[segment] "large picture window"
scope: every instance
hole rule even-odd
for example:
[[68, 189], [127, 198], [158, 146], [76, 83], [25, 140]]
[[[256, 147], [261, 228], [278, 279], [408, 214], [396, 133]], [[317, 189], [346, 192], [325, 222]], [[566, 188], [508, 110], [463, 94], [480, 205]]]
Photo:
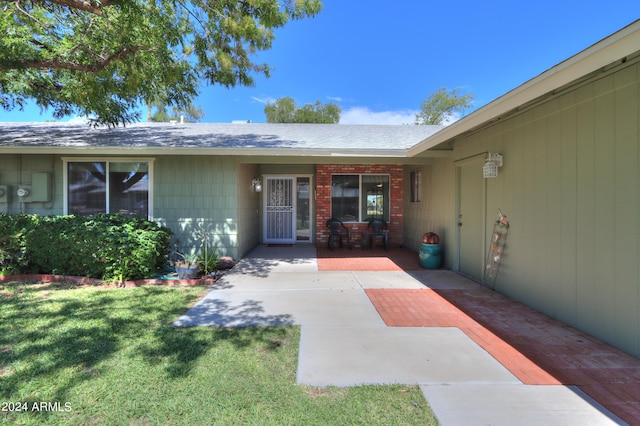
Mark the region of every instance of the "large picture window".
[[332, 175], [331, 206], [332, 217], [336, 218], [344, 222], [362, 222], [367, 221], [373, 218], [381, 218], [387, 221], [389, 220], [389, 205], [390, 201], [389, 190], [389, 175]]
[[129, 216], [136, 216], [144, 218], [151, 218], [150, 198], [151, 161], [124, 160], [102, 161], [83, 161], [67, 159], [66, 164], [66, 214], [88, 215], [102, 213], [119, 213]]

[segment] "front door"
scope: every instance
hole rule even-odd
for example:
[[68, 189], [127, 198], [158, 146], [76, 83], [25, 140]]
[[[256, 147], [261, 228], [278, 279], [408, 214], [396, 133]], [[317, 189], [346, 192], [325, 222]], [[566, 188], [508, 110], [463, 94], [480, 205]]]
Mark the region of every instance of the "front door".
[[458, 256], [458, 271], [463, 274], [479, 281], [482, 279], [483, 267], [483, 253], [484, 189], [484, 180], [482, 172], [482, 159], [478, 161], [472, 161], [459, 167], [459, 205], [457, 215], [459, 249]]
[[296, 237], [295, 193], [294, 191], [295, 177], [265, 177], [264, 206], [264, 243], [287, 244], [295, 243]]

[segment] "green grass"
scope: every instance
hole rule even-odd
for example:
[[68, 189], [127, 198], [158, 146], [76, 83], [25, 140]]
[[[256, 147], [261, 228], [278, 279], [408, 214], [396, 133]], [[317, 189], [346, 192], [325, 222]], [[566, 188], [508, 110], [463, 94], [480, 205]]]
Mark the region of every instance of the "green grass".
[[[170, 323], [205, 293], [203, 288], [144, 287], [132, 289], [76, 288], [72, 285], [0, 283], [0, 403], [26, 403], [27, 412], [0, 412], [0, 423], [22, 424], [161, 425], [170, 424], [200, 425], [221, 424], [290, 425], [367, 424], [438, 424], [418, 387], [413, 386], [363, 386], [348, 388], [317, 388], [295, 384], [299, 337], [299, 327], [205, 328], [173, 328]], [[40, 402], [50, 403], [49, 410], [34, 411], [32, 406], [40, 407]]]

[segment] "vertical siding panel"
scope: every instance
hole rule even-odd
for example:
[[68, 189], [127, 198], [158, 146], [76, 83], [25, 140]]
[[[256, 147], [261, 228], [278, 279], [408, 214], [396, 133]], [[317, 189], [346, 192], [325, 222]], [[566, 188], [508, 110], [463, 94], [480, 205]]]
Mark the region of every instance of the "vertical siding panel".
[[637, 263], [639, 259], [638, 246], [638, 234], [639, 230], [637, 224], [638, 206], [638, 128], [637, 119], [638, 115], [636, 67], [629, 67], [614, 76], [615, 85], [615, 209], [614, 221], [615, 259], [615, 291], [614, 295], [615, 315], [615, 344], [633, 348], [637, 353], [638, 341], [632, 342], [631, 335], [637, 335], [636, 326], [638, 322], [638, 282]]
[[[522, 170], [522, 185], [520, 189], [525, 196], [522, 205], [520, 223], [522, 233], [521, 238], [521, 246], [520, 257], [518, 263], [521, 267], [522, 271], [522, 278], [518, 280], [514, 286], [518, 292], [518, 296], [526, 300], [531, 299], [533, 304], [535, 290], [531, 290], [537, 285], [539, 277], [537, 277], [535, 273], [538, 267], [537, 262], [540, 260], [535, 258], [535, 248], [532, 243], [536, 234], [539, 232], [536, 228], [536, 206], [538, 203], [535, 192], [536, 182], [534, 171], [535, 163], [534, 159], [535, 149], [535, 135], [534, 133], [535, 123], [528, 121], [523, 128], [523, 157], [520, 166]], [[517, 218], [513, 218], [517, 223]]]
[[549, 254], [546, 245], [554, 241], [548, 241], [547, 228], [548, 224], [547, 215], [548, 210], [547, 199], [547, 190], [549, 185], [547, 181], [548, 171], [547, 135], [546, 106], [542, 105], [534, 111], [533, 144], [533, 172], [529, 177], [529, 185], [531, 189], [525, 191], [532, 196], [532, 203], [530, 211], [533, 217], [527, 222], [533, 224], [533, 234], [531, 247], [533, 251], [531, 259], [533, 261], [532, 266], [531, 276], [537, 285], [529, 288], [532, 292], [534, 307], [543, 308], [549, 301], [548, 294], [555, 294], [555, 289], [549, 280], [550, 275], [546, 272], [549, 261]]
[[586, 332], [600, 334], [604, 332], [601, 321], [594, 314], [596, 307], [600, 302], [596, 297], [596, 288], [601, 284], [595, 280], [595, 273], [597, 266], [595, 261], [596, 249], [596, 242], [594, 230], [597, 224], [595, 218], [595, 207], [599, 199], [594, 191], [595, 183], [595, 134], [594, 130], [595, 112], [593, 97], [594, 90], [592, 84], [578, 90], [576, 95], [577, 107], [577, 158], [576, 221], [577, 233], [576, 256], [576, 267], [578, 287], [576, 296], [577, 312], [576, 320]]
[[501, 171], [504, 175], [504, 202], [503, 211], [511, 222], [501, 269], [498, 275], [499, 288], [513, 288], [515, 283], [519, 282], [524, 273], [524, 266], [521, 261], [521, 254], [526, 248], [525, 242], [527, 227], [523, 226], [523, 220], [525, 209], [525, 195], [523, 190], [524, 178], [524, 170], [523, 165], [526, 161], [525, 148], [524, 121], [522, 115], [514, 118], [513, 129], [504, 143], [503, 155], [504, 165]]
[[545, 273], [544, 282], [547, 307], [552, 316], [559, 317], [564, 314], [563, 310], [566, 306], [566, 301], [564, 297], [566, 283], [562, 281], [562, 230], [563, 220], [561, 208], [563, 194], [562, 169], [562, 146], [564, 142], [561, 138], [561, 116], [559, 112], [560, 103], [557, 98], [547, 104], [548, 117], [546, 121], [546, 133], [544, 138], [546, 143], [546, 172], [539, 176], [544, 188], [544, 210], [540, 212], [540, 217], [545, 219], [539, 230], [540, 238], [537, 245], [537, 251], [545, 254], [546, 260], [538, 266]]
[[576, 136], [576, 122], [575, 93], [571, 92], [561, 98], [560, 128], [559, 155], [561, 159], [560, 191], [561, 197], [559, 205], [561, 225], [561, 231], [559, 239], [561, 266], [561, 272], [559, 276], [561, 287], [561, 299], [563, 304], [560, 308], [560, 312], [564, 311], [564, 316], [571, 325], [576, 325], [576, 295], [577, 291], [576, 272], [576, 219], [577, 215], [576, 204], [577, 178], [576, 173], [577, 163]]
[[595, 256], [593, 260], [597, 266], [594, 272], [596, 285], [594, 295], [596, 303], [593, 315], [601, 324], [601, 329], [605, 331], [602, 337], [612, 341], [613, 335], [615, 308], [613, 303], [614, 287], [613, 279], [614, 275], [614, 260], [613, 221], [615, 209], [615, 197], [613, 189], [615, 185], [614, 177], [615, 163], [613, 153], [613, 125], [614, 109], [611, 78], [607, 78], [594, 83], [595, 107], [594, 125], [595, 145], [595, 173], [594, 196], [596, 200], [595, 207], [595, 222], [592, 230], [595, 242]]

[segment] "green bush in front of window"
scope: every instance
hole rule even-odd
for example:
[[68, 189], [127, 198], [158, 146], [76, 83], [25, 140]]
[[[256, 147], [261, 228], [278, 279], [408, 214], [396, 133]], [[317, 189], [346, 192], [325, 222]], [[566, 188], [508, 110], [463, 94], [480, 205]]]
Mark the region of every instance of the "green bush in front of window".
[[167, 261], [171, 231], [152, 222], [135, 217], [128, 217], [118, 214], [101, 214], [90, 216], [44, 216], [21, 214], [0, 214], [0, 275], [16, 273], [37, 273], [82, 276], [102, 279], [108, 281], [120, 281], [147, 278], [159, 272]]
[[0, 212], [0, 275], [9, 275], [25, 271], [29, 265], [28, 255], [26, 245], [26, 235], [29, 230], [33, 228], [33, 215], [11, 215]]

